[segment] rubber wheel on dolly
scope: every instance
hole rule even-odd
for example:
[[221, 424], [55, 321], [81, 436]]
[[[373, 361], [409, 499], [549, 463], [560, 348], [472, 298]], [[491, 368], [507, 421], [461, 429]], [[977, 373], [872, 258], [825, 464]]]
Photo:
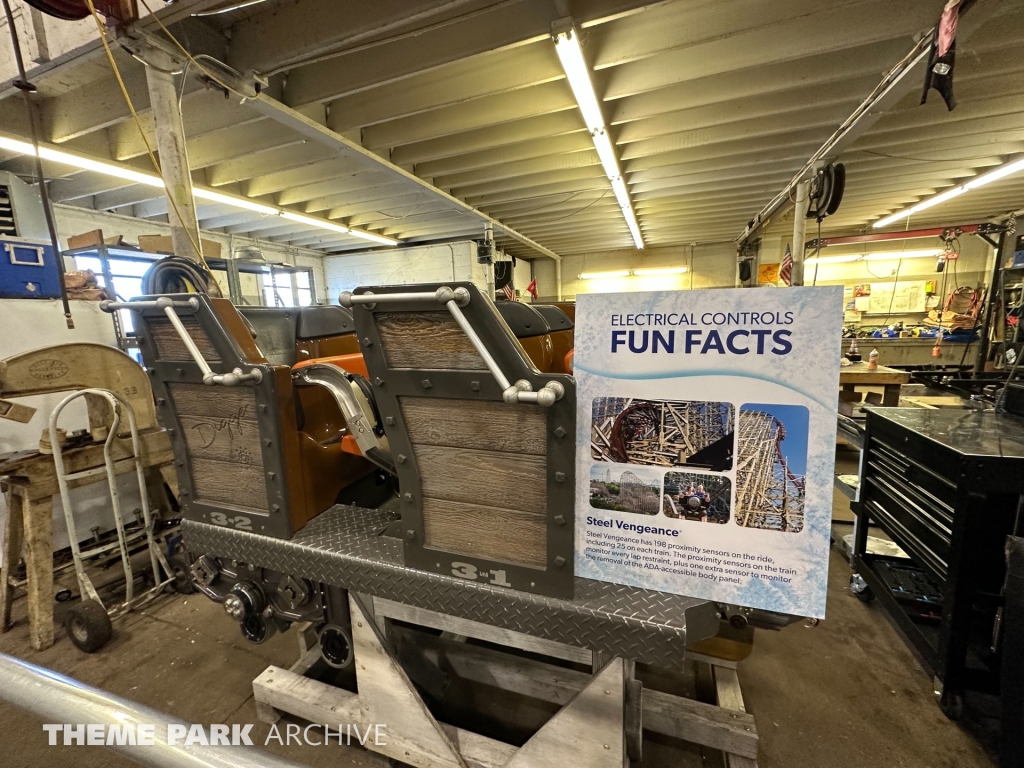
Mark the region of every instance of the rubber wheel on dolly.
[[191, 594], [195, 592], [195, 588], [192, 579], [189, 561], [183, 553], [177, 553], [167, 560], [174, 578], [170, 585], [174, 590], [180, 594]]
[[85, 600], [69, 609], [65, 618], [65, 628], [72, 643], [83, 652], [92, 653], [98, 650], [108, 642], [112, 635], [112, 625], [109, 617], [104, 607], [98, 602], [94, 600]]

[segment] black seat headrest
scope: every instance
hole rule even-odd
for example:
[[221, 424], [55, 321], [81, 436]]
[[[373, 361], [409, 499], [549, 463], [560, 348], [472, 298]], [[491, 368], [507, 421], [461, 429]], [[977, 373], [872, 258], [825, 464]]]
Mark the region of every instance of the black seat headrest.
[[351, 310], [337, 305], [307, 306], [299, 308], [299, 316], [297, 332], [297, 339], [307, 339], [355, 333], [354, 320]]
[[549, 334], [551, 329], [546, 319], [537, 310], [526, 304], [516, 301], [496, 301], [495, 305], [505, 322], [512, 331], [516, 338], [527, 338]]
[[253, 307], [237, 307], [238, 311], [254, 330], [254, 338], [258, 347], [270, 364], [293, 366], [296, 361], [295, 346], [299, 311], [295, 308]]
[[571, 330], [574, 329], [574, 321], [561, 309], [553, 305], [535, 304], [530, 306], [541, 314], [547, 320], [552, 332], [557, 331]]

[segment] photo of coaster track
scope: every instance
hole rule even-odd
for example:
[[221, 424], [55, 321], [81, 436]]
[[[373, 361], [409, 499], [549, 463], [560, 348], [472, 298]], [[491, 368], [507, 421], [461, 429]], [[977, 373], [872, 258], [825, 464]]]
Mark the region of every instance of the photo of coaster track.
[[668, 401], [610, 397], [593, 400], [591, 444], [591, 456], [598, 461], [671, 467], [681, 466], [721, 471], [732, 469], [734, 434], [734, 407], [728, 403], [709, 401]]
[[796, 533], [804, 528], [804, 515], [807, 430], [807, 409], [800, 406], [766, 406], [744, 405], [739, 412], [739, 439], [736, 475], [736, 523], [745, 527]]
[[657, 474], [642, 478], [636, 473], [630, 470], [618, 471], [592, 464], [590, 482], [590, 503], [593, 508], [647, 515], [656, 515], [660, 511], [661, 487], [661, 478]]

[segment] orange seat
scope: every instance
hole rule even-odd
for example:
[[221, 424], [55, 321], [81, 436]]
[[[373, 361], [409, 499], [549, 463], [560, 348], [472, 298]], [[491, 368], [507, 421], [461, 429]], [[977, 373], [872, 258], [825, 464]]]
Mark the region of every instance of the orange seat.
[[369, 376], [362, 353], [356, 353], [339, 355], [303, 360], [292, 366], [292, 370], [297, 370], [307, 366], [319, 363], [333, 364], [341, 368], [350, 373], [360, 375], [368, 379]]

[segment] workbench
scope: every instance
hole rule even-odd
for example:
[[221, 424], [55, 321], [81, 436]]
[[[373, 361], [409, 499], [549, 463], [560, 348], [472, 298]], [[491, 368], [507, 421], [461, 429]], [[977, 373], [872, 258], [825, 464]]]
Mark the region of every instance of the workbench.
[[[34, 650], [44, 650], [54, 643], [53, 608], [53, 542], [52, 497], [59, 492], [53, 456], [36, 450], [26, 450], [0, 457], [0, 487], [6, 495], [8, 506], [0, 571], [0, 632], [6, 632], [10, 627], [14, 590], [12, 575], [23, 555], [25, 560], [30, 643]], [[105, 480], [104, 444], [95, 442], [86, 434], [72, 440], [63, 452], [66, 473], [86, 471], [92, 475], [68, 480], [69, 489]], [[166, 482], [176, 494], [177, 481], [171, 464], [173, 457], [166, 431], [159, 429], [141, 433], [144, 468], [157, 468], [157, 473], [147, 471], [147, 485]], [[135, 467], [130, 438], [119, 438], [113, 443], [112, 452], [116, 474], [135, 473]], [[149, 493], [160, 498], [154, 487]]]
[[842, 390], [846, 392], [853, 392], [862, 387], [882, 387], [884, 391], [882, 405], [886, 407], [898, 407], [901, 387], [910, 382], [910, 374], [901, 370], [880, 366], [871, 370], [868, 362], [859, 362], [842, 367], [840, 371], [840, 385]]

